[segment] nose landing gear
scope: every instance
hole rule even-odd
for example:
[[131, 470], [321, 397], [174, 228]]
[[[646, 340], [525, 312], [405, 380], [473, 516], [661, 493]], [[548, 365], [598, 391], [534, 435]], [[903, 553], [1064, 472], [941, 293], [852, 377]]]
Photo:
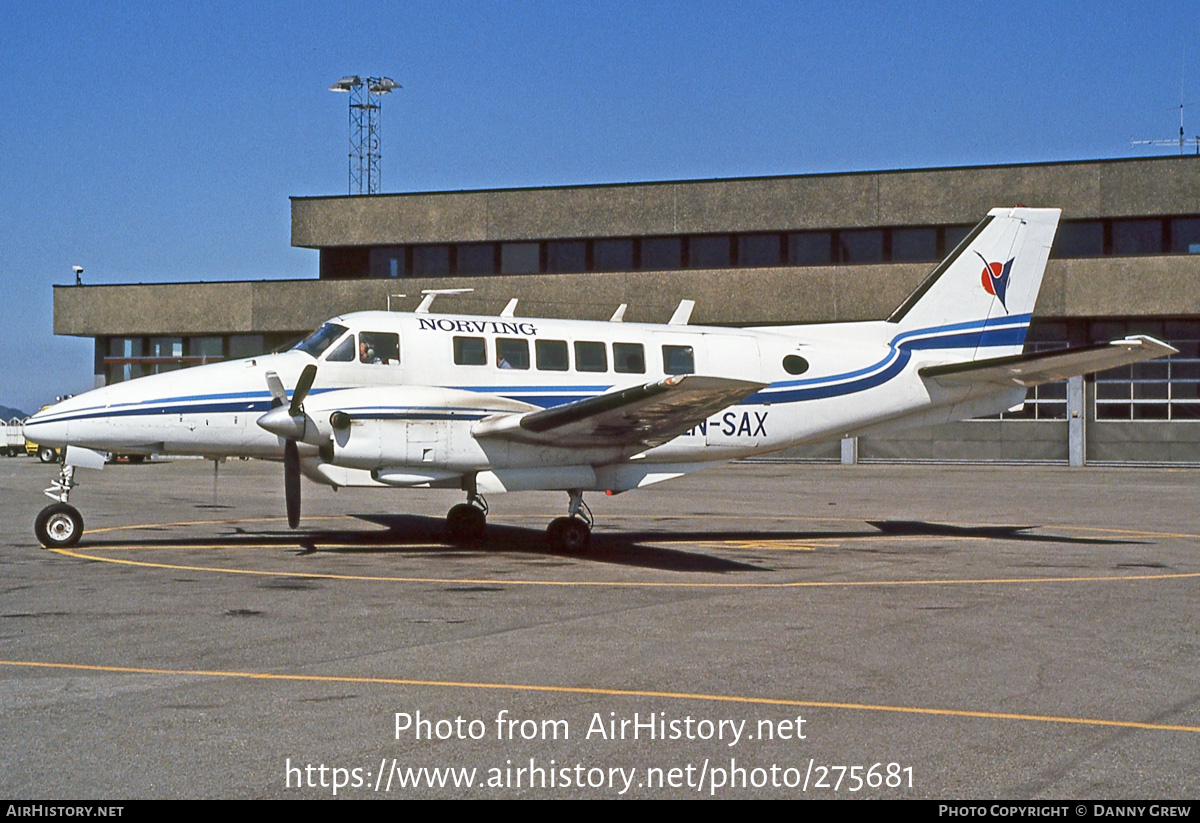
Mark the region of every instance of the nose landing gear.
[[57, 502], [46, 507], [37, 515], [34, 525], [34, 533], [41, 544], [48, 548], [65, 548], [75, 545], [83, 534], [84, 528], [83, 518], [79, 511], [68, 503], [70, 491], [75, 487], [74, 477], [75, 467], [64, 464], [61, 468], [59, 477], [53, 481], [51, 487], [45, 490], [46, 495]]
[[595, 520], [583, 499], [581, 490], [571, 490], [568, 516], [557, 518], [550, 523], [546, 535], [551, 551], [569, 553], [584, 551], [589, 547], [591, 529]]

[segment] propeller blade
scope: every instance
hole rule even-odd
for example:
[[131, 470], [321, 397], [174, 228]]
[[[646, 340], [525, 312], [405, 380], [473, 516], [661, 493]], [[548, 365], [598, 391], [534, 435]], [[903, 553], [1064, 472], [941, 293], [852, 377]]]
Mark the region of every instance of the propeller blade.
[[280, 378], [274, 371], [269, 371], [265, 375], [269, 391], [275, 401], [272, 406], [278, 406], [287, 404], [288, 400], [286, 391]]
[[298, 526], [301, 508], [300, 471], [299, 455], [296, 441], [290, 439], [285, 442], [284, 453], [285, 496], [287, 515], [289, 527], [294, 529]]
[[305, 366], [293, 391], [289, 411], [290, 415], [295, 415], [300, 414], [303, 401], [310, 390], [316, 376], [317, 368], [313, 363]]

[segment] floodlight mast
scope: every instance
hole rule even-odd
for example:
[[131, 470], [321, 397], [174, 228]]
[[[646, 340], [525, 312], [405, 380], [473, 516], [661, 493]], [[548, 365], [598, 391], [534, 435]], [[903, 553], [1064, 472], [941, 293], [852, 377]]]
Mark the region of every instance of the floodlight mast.
[[348, 194], [377, 194], [380, 186], [380, 116], [382, 95], [402, 87], [389, 77], [361, 77], [353, 75], [342, 78], [329, 87], [329, 91], [349, 93], [349, 137], [350, 143], [348, 185]]

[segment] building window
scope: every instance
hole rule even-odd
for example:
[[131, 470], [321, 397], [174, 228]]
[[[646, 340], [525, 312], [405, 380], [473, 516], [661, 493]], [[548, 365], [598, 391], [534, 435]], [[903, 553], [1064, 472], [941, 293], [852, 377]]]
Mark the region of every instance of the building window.
[[191, 365], [202, 364], [223, 359], [224, 355], [223, 339], [218, 336], [189, 337], [187, 341], [188, 356]]
[[467, 276], [484, 276], [496, 274], [495, 249], [494, 244], [484, 243], [482, 244], [461, 244], [456, 247], [456, 264], [457, 274]]
[[689, 254], [688, 267], [701, 269], [728, 268], [732, 263], [731, 238], [726, 235], [690, 237], [689, 242]]
[[1173, 218], [1170, 222], [1171, 252], [1177, 254], [1200, 254], [1200, 218], [1190, 217], [1188, 218]]
[[1179, 353], [1169, 358], [1142, 362], [1098, 373], [1095, 380], [1096, 399], [1095, 408], [1096, 419], [1104, 421], [1169, 421], [1200, 420], [1200, 321], [1143, 321], [1091, 323], [1090, 336], [1096, 342], [1118, 339], [1128, 334], [1146, 334], [1161, 339], [1179, 349]]
[[1112, 254], [1118, 256], [1140, 256], [1161, 254], [1163, 250], [1163, 239], [1162, 222], [1159, 218], [1151, 220], [1112, 220]]
[[412, 274], [416, 277], [445, 277], [450, 275], [450, 247], [445, 245], [431, 245], [429, 246], [416, 246], [412, 248]]
[[373, 247], [370, 251], [370, 268], [369, 277], [374, 278], [397, 278], [407, 276], [406, 257], [406, 248], [402, 246]]
[[788, 235], [787, 264], [794, 266], [827, 265], [832, 264], [832, 237], [830, 232], [801, 232]]
[[632, 271], [634, 267], [634, 244], [632, 239], [620, 240], [593, 240], [593, 270], [602, 272], [621, 271]]
[[519, 274], [534, 274], [540, 272], [540, 244], [535, 242], [528, 243], [501, 243], [501, 273], [506, 275]]
[[1103, 256], [1104, 252], [1104, 226], [1102, 221], [1071, 221], [1060, 223], [1051, 250], [1051, 256], [1058, 258], [1082, 258]]
[[782, 249], [781, 234], [744, 234], [738, 236], [737, 247], [738, 267], [768, 267], [779, 266], [783, 258]]
[[942, 229], [943, 237], [942, 251], [938, 254], [939, 259], [943, 259], [956, 249], [961, 242], [968, 236], [975, 227], [972, 225], [957, 225], [953, 226], [947, 226]]
[[258, 356], [266, 351], [263, 334], [237, 334], [229, 336], [228, 355], [231, 359], [239, 359]]
[[641, 240], [641, 269], [650, 271], [661, 270], [676, 270], [682, 268], [682, 239], [678, 237], [662, 237], [658, 238], [645, 238]]
[[878, 229], [870, 230], [855, 230], [838, 232], [839, 262], [845, 264], [862, 264], [883, 262], [884, 256], [883, 231]]
[[550, 273], [576, 273], [586, 271], [587, 265], [586, 255], [587, 245], [585, 241], [551, 241], [546, 243], [546, 271]]
[[891, 231], [891, 259], [895, 262], [936, 262], [939, 258], [937, 243], [937, 228], [898, 228]]

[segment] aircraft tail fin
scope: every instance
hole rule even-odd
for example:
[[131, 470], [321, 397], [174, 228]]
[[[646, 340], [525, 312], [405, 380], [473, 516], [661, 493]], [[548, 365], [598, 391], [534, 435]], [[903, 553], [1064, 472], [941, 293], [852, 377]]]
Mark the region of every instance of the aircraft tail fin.
[[891, 315], [886, 322], [897, 325], [894, 343], [911, 348], [957, 349], [963, 360], [1020, 353], [1039, 290], [1060, 215], [1060, 209], [994, 208]]

